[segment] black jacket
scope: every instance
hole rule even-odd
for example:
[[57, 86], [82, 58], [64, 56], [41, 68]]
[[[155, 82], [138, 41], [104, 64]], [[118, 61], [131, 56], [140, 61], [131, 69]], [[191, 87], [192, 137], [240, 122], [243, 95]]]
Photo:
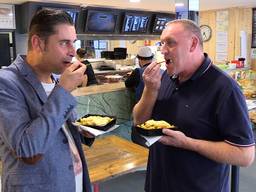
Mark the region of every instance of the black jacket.
[[94, 73], [91, 63], [87, 60], [84, 60], [82, 63], [87, 65], [87, 68], [85, 73], [88, 77], [87, 87], [88, 86], [95, 84], [98, 84], [97, 80]]

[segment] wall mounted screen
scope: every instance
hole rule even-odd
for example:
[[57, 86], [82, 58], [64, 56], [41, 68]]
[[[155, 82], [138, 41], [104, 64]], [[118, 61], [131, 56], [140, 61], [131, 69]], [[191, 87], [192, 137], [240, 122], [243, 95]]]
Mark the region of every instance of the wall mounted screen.
[[86, 23], [85, 27], [85, 31], [88, 32], [95, 33], [99, 32], [100, 33], [113, 33], [115, 30], [116, 23], [117, 19], [117, 15], [115, 13], [109, 12], [100, 11], [92, 10], [88, 10]]
[[131, 14], [127, 13], [125, 16], [122, 28], [122, 32], [125, 33], [145, 33], [147, 32], [150, 16], [146, 15], [136, 14]]
[[153, 26], [152, 33], [161, 33], [165, 27], [168, 22], [174, 19], [170, 18], [172, 17], [157, 16], [156, 15]]

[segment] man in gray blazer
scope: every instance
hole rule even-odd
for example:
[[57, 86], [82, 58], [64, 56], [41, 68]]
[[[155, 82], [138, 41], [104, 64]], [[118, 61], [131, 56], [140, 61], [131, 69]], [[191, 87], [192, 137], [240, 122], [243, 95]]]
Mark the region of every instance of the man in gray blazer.
[[[27, 56], [18, 56], [14, 62], [7, 68], [0, 70], [0, 153], [3, 166], [2, 175], [2, 191], [7, 192], [89, 192], [91, 191], [87, 167], [84, 155], [82, 149], [81, 143], [91, 145], [94, 139], [90, 134], [81, 134], [71, 123], [75, 118], [74, 109], [76, 105], [76, 99], [71, 95], [71, 91], [81, 84], [86, 66], [79, 62], [71, 64], [71, 60], [75, 53], [73, 45], [76, 39], [76, 32], [70, 16], [64, 11], [46, 9], [38, 12], [32, 19], [29, 30], [28, 47], [28, 51]], [[62, 74], [58, 83], [54, 80], [52, 73]]]

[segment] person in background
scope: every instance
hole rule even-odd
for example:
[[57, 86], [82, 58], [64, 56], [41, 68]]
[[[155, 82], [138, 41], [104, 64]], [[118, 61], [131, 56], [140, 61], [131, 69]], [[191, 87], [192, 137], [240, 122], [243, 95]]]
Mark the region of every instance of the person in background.
[[149, 47], [141, 47], [139, 50], [137, 55], [138, 61], [140, 68], [135, 68], [125, 81], [125, 85], [128, 89], [129, 88], [135, 89], [135, 98], [136, 104], [140, 98], [143, 91], [144, 85], [143, 79], [142, 78], [142, 74], [145, 69], [153, 60], [154, 55]]
[[84, 86], [88, 86], [96, 84], [98, 84], [97, 80], [94, 73], [91, 63], [87, 60], [85, 59], [87, 51], [83, 48], [79, 48], [78, 50], [77, 48], [76, 54], [76, 58], [81, 62], [87, 66], [86, 71], [86, 75], [81, 86], [83, 87]]
[[[75, 29], [71, 17], [65, 12], [60, 10], [46, 9], [42, 9], [34, 15], [30, 23], [28, 39], [28, 50], [27, 55], [19, 55], [16, 59], [9, 67], [0, 70], [0, 153], [3, 166], [2, 173], [2, 191], [7, 192], [15, 191], [34, 192], [91, 192], [91, 187], [86, 162], [81, 143], [91, 145], [94, 139], [89, 133], [80, 133], [77, 127], [73, 126], [72, 122], [76, 120], [74, 109], [77, 104], [76, 99], [72, 96], [71, 91], [77, 88], [78, 85], [82, 83], [86, 66], [78, 61], [71, 63], [72, 58], [76, 55], [73, 45], [77, 38]], [[58, 84], [53, 77], [51, 73], [61, 74]]]
[[168, 23], [161, 35], [161, 51], [166, 61], [166, 66], [167, 70], [161, 75], [159, 65], [155, 62], [151, 63], [144, 71], [143, 76], [145, 87], [141, 98], [134, 108], [133, 112], [134, 124], [140, 124], [149, 119], [160, 120], [164, 120], [171, 124], [177, 126], [180, 131], [176, 131], [169, 129], [163, 129], [163, 136], [155, 143], [150, 146], [146, 178], [145, 192], [168, 192], [172, 191], [207, 192], [212, 191], [229, 192], [229, 179], [230, 165], [245, 166], [251, 165], [254, 159], [255, 149], [254, 137], [244, 97], [236, 82], [213, 64], [207, 54], [203, 52], [203, 44], [200, 29], [194, 22], [187, 20], [175, 20]]
[[[144, 84], [142, 76], [142, 74], [148, 65], [153, 62], [154, 55], [149, 47], [141, 47], [139, 50], [137, 55], [138, 61], [140, 68], [135, 68], [125, 81], [125, 86], [128, 88], [134, 89], [135, 91], [135, 102], [137, 103], [139, 100], [142, 94], [144, 88]], [[135, 143], [145, 147], [147, 147], [146, 142], [146, 141], [136, 130], [134, 126], [132, 126], [131, 136], [131, 140]]]

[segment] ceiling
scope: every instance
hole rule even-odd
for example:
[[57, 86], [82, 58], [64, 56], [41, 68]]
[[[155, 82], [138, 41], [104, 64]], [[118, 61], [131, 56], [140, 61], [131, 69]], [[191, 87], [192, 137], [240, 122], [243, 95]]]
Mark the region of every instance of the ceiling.
[[[109, 1], [103, 0], [40, 0], [42, 1], [36, 0], [29, 0], [31, 1], [44, 2], [65, 3], [86, 6], [91, 5], [105, 7], [113, 7], [127, 9], [140, 9], [154, 11], [160, 11], [166, 12], [175, 10], [174, 4], [175, 0], [143, 0], [139, 3], [130, 3], [129, 0], [107, 0]], [[256, 7], [256, 0], [199, 0], [199, 10], [204, 10], [221, 9], [231, 7]], [[17, 4], [27, 2], [27, 0], [0, 0], [0, 3]]]

